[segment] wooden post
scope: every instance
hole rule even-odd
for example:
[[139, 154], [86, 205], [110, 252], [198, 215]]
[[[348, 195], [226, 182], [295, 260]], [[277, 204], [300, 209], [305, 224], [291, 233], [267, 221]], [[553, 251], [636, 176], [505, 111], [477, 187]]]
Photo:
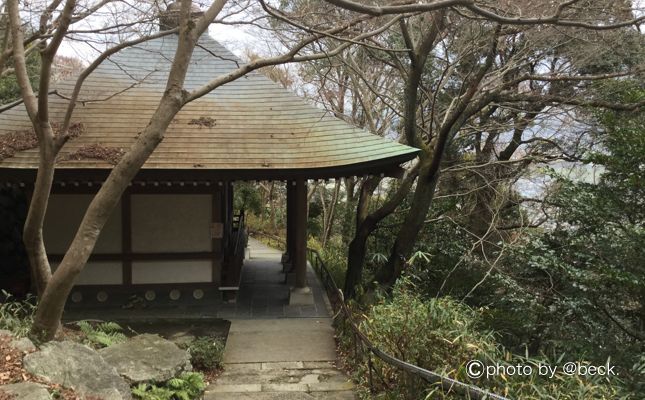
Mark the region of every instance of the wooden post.
[[132, 285], [132, 231], [131, 202], [131, 190], [127, 188], [121, 198], [121, 237], [122, 243], [121, 247], [122, 261], [122, 284], [126, 286]]
[[[211, 275], [211, 281], [214, 287], [218, 287], [222, 285], [222, 269], [225, 268], [223, 256], [225, 253], [224, 249], [226, 245], [227, 236], [224, 229], [227, 200], [226, 201], [227, 192], [221, 188], [215, 187], [212, 192], [211, 203], [211, 266], [212, 270]], [[215, 227], [218, 224], [222, 224], [222, 237], [216, 237]]]
[[295, 188], [295, 181], [287, 181], [286, 184], [287, 216], [286, 221], [286, 247], [285, 251], [288, 267], [284, 272], [289, 272], [291, 266], [292, 266], [294, 251], [294, 231], [293, 231], [295, 219], [294, 218], [295, 204], [294, 200]]
[[294, 192], [293, 234], [293, 266], [296, 275], [295, 284], [295, 288], [307, 288], [306, 275], [307, 260], [306, 258], [307, 236], [307, 186], [306, 181], [302, 179], [297, 179]]

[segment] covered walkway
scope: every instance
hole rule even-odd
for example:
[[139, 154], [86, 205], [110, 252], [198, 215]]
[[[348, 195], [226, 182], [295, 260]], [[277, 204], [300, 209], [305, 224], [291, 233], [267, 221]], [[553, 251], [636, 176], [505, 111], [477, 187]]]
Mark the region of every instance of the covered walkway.
[[326, 296], [318, 281], [313, 270], [308, 266], [307, 271], [307, 281], [313, 293], [313, 305], [289, 305], [289, 285], [285, 284], [285, 276], [281, 262], [282, 252], [267, 246], [250, 236], [248, 245], [250, 257], [244, 261], [240, 286], [235, 303], [221, 305], [216, 316], [226, 319], [299, 318], [329, 317], [331, 313]]
[[325, 399], [354, 399], [353, 385], [346, 375], [336, 367], [336, 357], [334, 335], [327, 299], [313, 271], [308, 267], [307, 280], [314, 293], [314, 304], [304, 306], [288, 305], [289, 285], [284, 284], [284, 275], [280, 261], [282, 253], [265, 245], [254, 239], [249, 239], [250, 257], [245, 263], [242, 273], [242, 280], [236, 303], [225, 305], [220, 316], [232, 320], [224, 355], [225, 371], [206, 391], [205, 400], [245, 399], [260, 400], [279, 399], [292, 400]]

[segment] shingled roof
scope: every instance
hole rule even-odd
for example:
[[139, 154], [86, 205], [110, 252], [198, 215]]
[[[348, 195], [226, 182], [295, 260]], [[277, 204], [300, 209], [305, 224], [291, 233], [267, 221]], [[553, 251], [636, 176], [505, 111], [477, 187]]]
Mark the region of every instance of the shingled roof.
[[[184, 107], [171, 124], [164, 139], [143, 167], [142, 172], [181, 171], [207, 176], [231, 175], [249, 179], [282, 178], [297, 174], [312, 178], [354, 175], [383, 172], [415, 157], [418, 150], [386, 139], [352, 126], [286, 90], [259, 73], [255, 72], [223, 86]], [[106, 173], [114, 166], [105, 159], [77, 156], [92, 147], [116, 151], [128, 148], [148, 122], [164, 89], [170, 63], [177, 46], [177, 35], [173, 34], [120, 51], [106, 61], [88, 77], [72, 120], [83, 124], [83, 133], [65, 144], [56, 168], [68, 172], [88, 170]], [[194, 52], [186, 82], [187, 90], [199, 87], [210, 79], [233, 69], [242, 63], [236, 56], [205, 34]], [[23, 104], [0, 112], [0, 135], [32, 129]], [[38, 153], [36, 149], [21, 150], [0, 162], [0, 168], [6, 173], [37, 169]], [[51, 120], [62, 119], [67, 101], [63, 98], [71, 92], [75, 79], [58, 83], [55, 90], [63, 96], [51, 95]]]

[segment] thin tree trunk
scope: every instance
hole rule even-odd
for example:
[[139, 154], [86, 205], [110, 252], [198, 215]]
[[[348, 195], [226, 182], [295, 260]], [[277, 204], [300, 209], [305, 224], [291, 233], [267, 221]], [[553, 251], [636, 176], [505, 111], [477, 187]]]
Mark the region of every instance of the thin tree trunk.
[[355, 195], [356, 179], [352, 177], [350, 178], [345, 178], [344, 182], [346, 194], [346, 200], [344, 212], [344, 218], [342, 224], [342, 230], [341, 234], [343, 243], [349, 242], [352, 237], [353, 233], [353, 226], [352, 222], [354, 222], [355, 215], [354, 211], [356, 206], [356, 197]]
[[[336, 180], [335, 186], [327, 213], [327, 215], [324, 221], [323, 233], [322, 242], [323, 248], [326, 245], [331, 235], [332, 230], [335, 218], [336, 205], [337, 205], [340, 189], [340, 180]], [[323, 201], [324, 204], [324, 198]]]
[[325, 246], [325, 236], [327, 220], [327, 207], [324, 195], [326, 191], [324, 184], [318, 191], [319, 198], [321, 203], [322, 213], [322, 228], [320, 231], [320, 241], [324, 249]]
[[56, 152], [50, 141], [44, 141], [40, 143], [40, 155], [39, 166], [33, 192], [31, 197], [28, 211], [23, 230], [23, 240], [29, 261], [32, 284], [36, 290], [37, 295], [40, 300], [50, 279], [52, 274], [44, 242], [42, 229], [46, 213], [49, 196], [53, 181], [55, 168], [54, 167]]
[[275, 197], [275, 187], [274, 180], [270, 182], [269, 192], [269, 196], [270, 216], [272, 233], [276, 232], [277, 230], [276, 216]]

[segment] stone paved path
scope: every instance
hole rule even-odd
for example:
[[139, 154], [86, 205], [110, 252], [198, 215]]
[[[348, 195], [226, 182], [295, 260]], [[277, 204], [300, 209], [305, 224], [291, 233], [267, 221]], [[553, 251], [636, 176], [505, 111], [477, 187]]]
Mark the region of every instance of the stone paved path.
[[286, 286], [275, 278], [281, 269], [279, 252], [251, 239], [250, 244], [251, 257], [244, 265], [241, 292], [237, 298], [250, 303], [251, 311], [249, 315], [245, 312], [250, 305], [244, 305], [238, 319], [232, 312], [230, 329], [224, 356], [225, 372], [206, 389], [205, 400], [296, 400], [329, 399], [347, 400], [355, 399], [353, 385], [346, 375], [335, 367], [336, 355], [333, 329], [327, 304], [324, 300], [322, 290], [312, 272], [307, 276], [317, 298], [315, 307], [306, 309], [294, 308], [286, 304], [283, 298]]
[[282, 270], [281, 257], [281, 251], [271, 248], [252, 238], [249, 238], [250, 258], [244, 261], [239, 291], [235, 303], [221, 305], [217, 313], [218, 317], [231, 320], [244, 319], [307, 317], [328, 317], [330, 312], [324, 291], [320, 285], [313, 270], [309, 268], [307, 272], [307, 279], [314, 295], [314, 304], [302, 306], [289, 306], [289, 287], [285, 282], [285, 275]]

